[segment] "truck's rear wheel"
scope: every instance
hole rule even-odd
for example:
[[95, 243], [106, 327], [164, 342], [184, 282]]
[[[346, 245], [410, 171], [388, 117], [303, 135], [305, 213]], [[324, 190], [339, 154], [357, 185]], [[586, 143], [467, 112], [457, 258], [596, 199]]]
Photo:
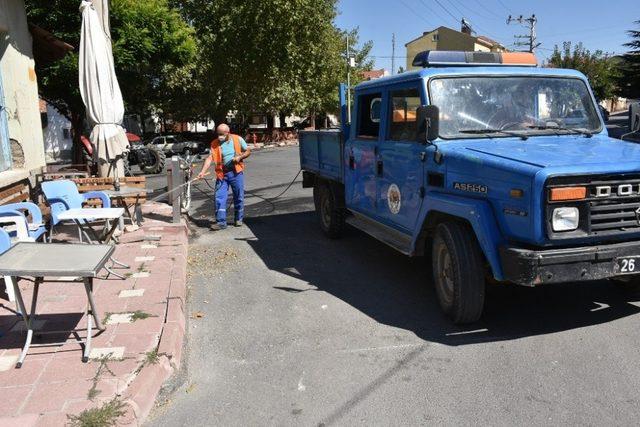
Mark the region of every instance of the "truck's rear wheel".
[[323, 183], [318, 183], [314, 188], [314, 203], [322, 231], [330, 238], [335, 239], [341, 237], [344, 230], [345, 222], [345, 216], [344, 209], [339, 207], [334, 193], [328, 185]]
[[446, 315], [450, 317], [454, 323], [460, 324], [473, 322], [479, 319], [483, 311], [485, 287], [483, 260], [481, 252], [472, 229], [464, 224], [455, 222], [446, 222], [437, 226], [432, 247], [432, 257], [434, 284], [440, 305]]

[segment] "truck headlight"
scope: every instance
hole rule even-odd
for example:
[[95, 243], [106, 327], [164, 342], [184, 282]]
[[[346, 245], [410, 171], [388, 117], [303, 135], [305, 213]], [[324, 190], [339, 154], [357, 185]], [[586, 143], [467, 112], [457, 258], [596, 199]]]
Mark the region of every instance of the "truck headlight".
[[552, 225], [553, 231], [559, 232], [560, 231], [569, 231], [577, 229], [579, 224], [579, 212], [578, 208], [574, 207], [561, 207], [553, 210], [552, 219]]

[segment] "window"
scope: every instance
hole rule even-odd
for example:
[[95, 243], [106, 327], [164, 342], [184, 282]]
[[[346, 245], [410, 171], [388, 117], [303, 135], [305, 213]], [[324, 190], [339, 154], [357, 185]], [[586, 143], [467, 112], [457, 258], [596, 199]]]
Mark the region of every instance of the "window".
[[420, 94], [418, 88], [410, 88], [391, 92], [390, 97], [391, 101], [390, 105], [389, 130], [389, 135], [388, 139], [396, 141], [417, 141], [417, 110], [421, 105]]
[[372, 139], [377, 139], [379, 134], [381, 103], [381, 93], [372, 94], [360, 95], [358, 98], [357, 134], [357, 138]]
[[0, 172], [2, 172], [10, 169], [12, 165], [11, 150], [11, 143], [9, 137], [7, 113], [1, 71], [0, 73]]
[[433, 34], [432, 37], [432, 41], [436, 42], [439, 41], [439, 34], [437, 33], [435, 34]]

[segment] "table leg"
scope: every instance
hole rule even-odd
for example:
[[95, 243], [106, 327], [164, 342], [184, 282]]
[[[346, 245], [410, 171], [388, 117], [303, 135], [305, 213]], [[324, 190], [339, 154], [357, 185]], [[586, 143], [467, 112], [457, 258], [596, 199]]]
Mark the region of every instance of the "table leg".
[[15, 279], [13, 281], [13, 285], [19, 307], [27, 330], [27, 334], [23, 348], [17, 363], [16, 364], [16, 368], [18, 369], [22, 367], [25, 358], [31, 345], [33, 334], [32, 323], [35, 317], [35, 313], [36, 309], [39, 286], [43, 279], [42, 277], [36, 277], [34, 285], [34, 291], [32, 299], [31, 310], [30, 314], [27, 313], [23, 298], [20, 290]]
[[106, 329], [102, 323], [100, 319], [99, 313], [96, 307], [95, 302], [93, 296], [93, 278], [86, 278], [84, 281], [85, 288], [87, 295], [89, 304], [91, 311], [92, 316], [95, 320], [96, 326], [99, 330], [103, 331]]

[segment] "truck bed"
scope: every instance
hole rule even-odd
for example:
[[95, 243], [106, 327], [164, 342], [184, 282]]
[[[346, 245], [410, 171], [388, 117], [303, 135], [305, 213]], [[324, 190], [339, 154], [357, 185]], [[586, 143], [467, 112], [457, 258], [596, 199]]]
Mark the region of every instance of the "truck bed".
[[314, 173], [320, 176], [331, 179], [336, 181], [343, 182], [343, 146], [344, 148], [343, 133], [337, 129], [326, 130], [304, 131], [299, 132], [300, 165], [303, 170]]

